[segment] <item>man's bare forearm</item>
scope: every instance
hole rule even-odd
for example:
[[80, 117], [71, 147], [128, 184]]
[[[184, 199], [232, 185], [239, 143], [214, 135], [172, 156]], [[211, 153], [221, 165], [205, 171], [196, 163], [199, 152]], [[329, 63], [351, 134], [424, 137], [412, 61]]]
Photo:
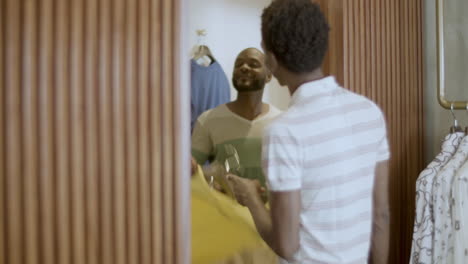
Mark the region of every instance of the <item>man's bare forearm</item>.
[[258, 232], [264, 241], [275, 251], [275, 247], [274, 242], [272, 231], [272, 221], [270, 211], [266, 208], [261, 199], [256, 198], [250, 200], [246, 205], [250, 211]]
[[376, 169], [374, 186], [373, 197], [373, 215], [371, 249], [369, 263], [374, 264], [388, 264], [390, 232], [390, 218], [389, 195], [389, 176], [388, 161], [382, 161], [377, 164]]
[[389, 251], [390, 229], [390, 215], [388, 211], [380, 212], [374, 213], [374, 219], [372, 228], [371, 249], [369, 261], [370, 264], [388, 264]]

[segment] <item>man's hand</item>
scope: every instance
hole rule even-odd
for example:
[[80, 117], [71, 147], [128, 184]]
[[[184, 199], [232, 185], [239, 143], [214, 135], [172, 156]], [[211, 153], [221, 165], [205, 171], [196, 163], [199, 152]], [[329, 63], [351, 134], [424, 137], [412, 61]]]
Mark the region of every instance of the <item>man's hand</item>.
[[231, 185], [237, 199], [240, 203], [248, 207], [251, 213], [258, 231], [263, 239], [278, 255], [287, 260], [292, 260], [299, 247], [300, 210], [301, 205], [300, 190], [285, 192], [271, 192], [271, 211], [268, 210], [261, 199], [260, 193], [264, 190], [258, 181], [241, 178], [230, 173], [227, 178]]
[[207, 165], [206, 164], [203, 168], [203, 171], [206, 178], [209, 183], [211, 177], [212, 177], [216, 180], [223, 176], [227, 173], [223, 165], [217, 161], [215, 161]]
[[244, 206], [248, 206], [248, 204], [257, 200], [262, 200], [261, 193], [265, 192], [265, 189], [263, 188], [258, 180], [253, 180], [242, 178], [232, 174], [227, 174], [227, 178], [230, 184], [238, 202]]

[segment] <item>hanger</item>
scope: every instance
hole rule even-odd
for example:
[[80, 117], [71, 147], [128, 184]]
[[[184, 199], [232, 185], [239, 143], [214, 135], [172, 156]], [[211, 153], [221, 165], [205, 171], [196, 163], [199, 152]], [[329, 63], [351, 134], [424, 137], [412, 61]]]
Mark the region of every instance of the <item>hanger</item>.
[[209, 65], [210, 65], [216, 61], [211, 51], [207, 45], [203, 44], [202, 45], [202, 41], [207, 34], [207, 33], [205, 29], [199, 29], [201, 30], [196, 30], [197, 36], [198, 34], [197, 46], [198, 46], [195, 51], [192, 58], [196, 61], [206, 56], [210, 59]]
[[211, 59], [211, 64], [216, 61], [213, 56], [211, 50], [205, 45], [199, 45], [198, 48], [195, 53], [193, 57], [194, 60], [197, 60], [205, 56], [206, 56]]
[[[465, 129], [465, 134], [468, 135], [468, 126], [466, 126]], [[468, 101], [466, 107], [467, 113], [468, 111]]]
[[[454, 103], [451, 103], [451, 105], [450, 110], [454, 120], [454, 126], [451, 127], [450, 132], [453, 133], [459, 132], [463, 132], [463, 129], [458, 125], [458, 121], [455, 115], [454, 110]], [[468, 107], [467, 105], [467, 109], [468, 111]]]

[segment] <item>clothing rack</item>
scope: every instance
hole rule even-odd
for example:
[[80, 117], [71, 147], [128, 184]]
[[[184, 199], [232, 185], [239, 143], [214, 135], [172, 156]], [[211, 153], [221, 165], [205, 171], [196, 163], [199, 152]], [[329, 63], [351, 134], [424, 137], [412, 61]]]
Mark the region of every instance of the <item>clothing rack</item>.
[[437, 50], [437, 79], [438, 77], [437, 86], [438, 100], [440, 105], [445, 109], [468, 110], [468, 101], [448, 101], [445, 97], [445, 93], [446, 89], [445, 84], [445, 60], [444, 37], [444, 0], [436, 0], [436, 10], [437, 26], [436, 28], [437, 42], [436, 46]]

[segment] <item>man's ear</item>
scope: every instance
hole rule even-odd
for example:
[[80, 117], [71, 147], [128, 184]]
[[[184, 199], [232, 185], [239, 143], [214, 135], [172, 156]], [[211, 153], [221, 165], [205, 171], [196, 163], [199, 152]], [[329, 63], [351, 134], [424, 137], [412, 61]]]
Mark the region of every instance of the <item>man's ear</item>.
[[278, 64], [275, 56], [270, 52], [266, 51], [265, 53], [265, 57], [266, 75], [266, 82], [267, 82], [271, 81], [272, 77], [272, 73], [278, 66]]
[[272, 74], [271, 72], [267, 67], [266, 72], [266, 83], [270, 82], [272, 79]]

